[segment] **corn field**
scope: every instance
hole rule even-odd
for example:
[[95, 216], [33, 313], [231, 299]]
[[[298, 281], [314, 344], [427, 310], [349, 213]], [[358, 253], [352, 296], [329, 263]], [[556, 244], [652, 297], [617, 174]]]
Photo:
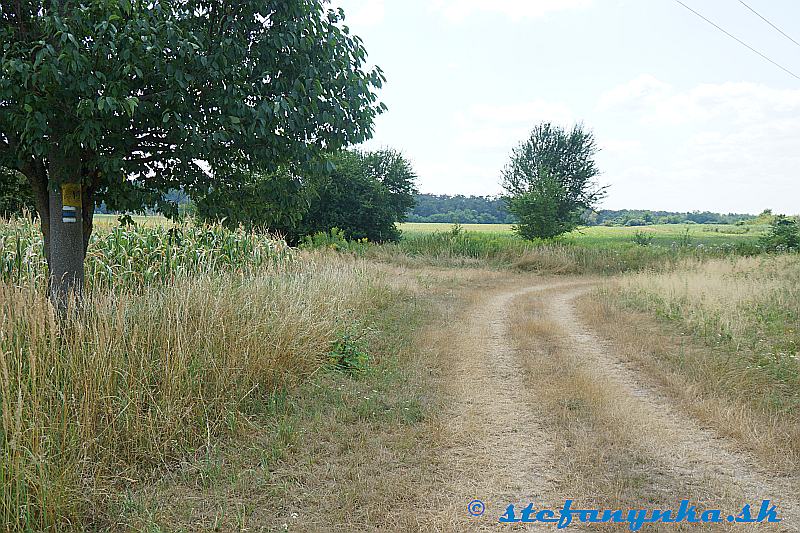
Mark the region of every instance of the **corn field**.
[[[289, 249], [283, 241], [243, 230], [229, 230], [218, 225], [178, 225], [171, 227], [162, 226], [150, 227], [99, 227], [93, 232], [86, 258], [86, 278], [88, 288], [122, 288], [137, 287], [171, 281], [180, 275], [257, 269], [271, 262], [290, 259]], [[47, 272], [46, 262], [43, 252], [43, 239], [37, 223], [28, 217], [0, 223], [0, 280], [8, 284], [41, 286], [45, 283]]]

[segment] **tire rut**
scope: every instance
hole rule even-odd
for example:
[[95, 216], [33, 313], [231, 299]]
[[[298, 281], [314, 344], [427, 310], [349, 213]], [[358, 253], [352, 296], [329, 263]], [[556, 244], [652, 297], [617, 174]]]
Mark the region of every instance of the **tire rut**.
[[573, 301], [587, 292], [587, 287], [554, 292], [546, 296], [545, 305], [550, 316], [567, 334], [566, 345], [579, 358], [590, 363], [592, 372], [598, 377], [618, 386], [618, 390], [635, 399], [637, 411], [630, 416], [640, 417], [643, 428], [646, 422], [647, 430], [637, 435], [656, 456], [672, 470], [672, 475], [691, 483], [703, 483], [710, 479], [727, 488], [725, 499], [738, 505], [745, 503], [757, 504], [763, 499], [769, 499], [778, 505], [779, 514], [783, 521], [780, 527], [786, 531], [798, 531], [800, 505], [797, 500], [798, 480], [790, 478], [774, 478], [762, 471], [754, 460], [745, 453], [736, 449], [733, 443], [710, 429], [703, 427], [666, 398], [647, 385], [647, 381], [638, 371], [614, 354], [614, 350], [581, 323]]
[[[508, 290], [483, 298], [466, 311], [452, 342], [456, 348], [452, 354], [454, 378], [450, 385], [454, 403], [447, 429], [453, 439], [448, 451], [458, 481], [454, 491], [466, 503], [474, 497], [483, 500], [487, 508], [486, 516], [479, 522], [468, 522], [472, 527], [491, 529], [502, 525], [488, 519], [496, 520], [509, 503], [535, 502], [539, 506], [564, 503], [553, 492], [553, 463], [554, 445], [547, 428], [542, 426], [526, 400], [532, 394], [525, 382], [524, 371], [512, 342], [509, 330], [509, 304], [515, 298], [529, 293], [580, 286], [586, 282], [550, 283]], [[553, 528], [535, 524], [534, 529], [549, 530]]]

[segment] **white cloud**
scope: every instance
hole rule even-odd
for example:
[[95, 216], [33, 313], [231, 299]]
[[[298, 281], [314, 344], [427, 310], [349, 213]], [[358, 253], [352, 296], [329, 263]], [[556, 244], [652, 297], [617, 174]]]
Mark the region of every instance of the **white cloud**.
[[472, 15], [482, 13], [495, 13], [507, 16], [514, 19], [537, 18], [553, 12], [586, 7], [592, 4], [593, 0], [433, 0], [432, 9], [451, 21], [460, 21]]
[[727, 121], [737, 125], [758, 124], [771, 118], [778, 119], [788, 114], [796, 116], [800, 111], [800, 90], [784, 89], [774, 89], [761, 84], [738, 82], [731, 82], [719, 84], [703, 84], [687, 90], [680, 90], [650, 75], [644, 75], [611, 89], [600, 97], [597, 110], [619, 112], [628, 111], [638, 113], [641, 121], [646, 124], [659, 126], [692, 123], [701, 123], [717, 120]]
[[343, 7], [346, 17], [345, 24], [357, 31], [361, 28], [378, 25], [385, 19], [385, 4], [384, 0], [340, 0], [334, 2], [334, 7]]
[[435, 161], [415, 161], [414, 167], [420, 180], [422, 192], [434, 194], [454, 194], [452, 186], [457, 185], [459, 190], [468, 194], [494, 195], [499, 193], [498, 176], [500, 168], [495, 164], [489, 164], [455, 159], [446, 163]]
[[599, 148], [603, 151], [615, 153], [628, 153], [641, 150], [642, 144], [640, 140], [632, 139], [618, 139], [611, 138], [607, 139], [602, 139], [599, 143]]
[[[599, 99], [597, 111], [609, 113], [622, 124], [629, 124], [630, 134], [642, 142], [641, 156], [657, 171], [646, 178], [649, 195], [658, 200], [685, 204], [690, 202], [698, 208], [747, 209], [754, 211], [753, 204], [790, 212], [798, 212], [798, 183], [800, 176], [800, 127], [800, 90], [773, 88], [762, 84], [735, 82], [699, 85], [682, 90], [646, 74], [610, 90]], [[606, 161], [617, 169], [610, 177], [621, 186], [630, 176], [630, 169], [638, 163], [633, 154], [620, 154], [620, 158]]]
[[464, 147], [485, 149], [500, 148], [510, 151], [512, 147], [526, 138], [535, 124], [544, 121], [548, 121], [562, 125], [567, 125], [572, 122], [572, 113], [569, 107], [561, 103], [535, 100], [517, 104], [475, 104], [455, 115], [455, 124], [459, 133], [455, 141]]

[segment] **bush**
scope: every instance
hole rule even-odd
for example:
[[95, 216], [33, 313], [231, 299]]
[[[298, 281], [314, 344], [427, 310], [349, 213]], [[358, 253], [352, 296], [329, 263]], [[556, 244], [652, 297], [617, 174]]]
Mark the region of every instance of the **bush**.
[[368, 239], [364, 238], [356, 240], [348, 240], [343, 230], [337, 228], [333, 228], [328, 232], [321, 231], [305, 237], [300, 244], [300, 249], [328, 249], [336, 251], [362, 252], [368, 245]]
[[654, 237], [653, 233], [638, 230], [633, 234], [632, 241], [636, 244], [642, 246], [648, 246], [652, 244]]
[[800, 250], [800, 227], [797, 219], [788, 217], [784, 215], [776, 215], [770, 223], [770, 231], [761, 239], [761, 243], [767, 251], [788, 252]]
[[399, 153], [388, 150], [366, 153], [346, 151], [330, 155], [330, 161], [333, 166], [329, 173], [315, 178], [314, 191], [309, 208], [300, 222], [298, 232], [302, 235], [312, 235], [319, 232], [326, 232], [333, 228], [339, 228], [348, 240], [368, 239], [373, 242], [398, 241], [401, 234], [395, 223], [404, 221], [408, 209], [414, 205], [415, 176], [409, 164]]

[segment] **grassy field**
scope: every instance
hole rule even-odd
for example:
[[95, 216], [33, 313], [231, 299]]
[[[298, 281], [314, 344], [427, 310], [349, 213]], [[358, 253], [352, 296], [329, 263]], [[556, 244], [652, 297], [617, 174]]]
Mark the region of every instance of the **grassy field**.
[[[3, 267], [0, 293], [0, 529], [12, 531], [141, 529], [130, 524], [141, 520], [129, 498], [140, 486], [150, 486], [180, 465], [197, 465], [199, 476], [208, 475], [201, 467], [216, 451], [274, 411], [275, 400], [301, 384], [330, 373], [353, 377], [367, 370], [379, 351], [388, 359], [404, 332], [390, 332], [386, 313], [397, 313], [402, 296], [376, 267], [341, 254], [294, 251], [268, 237], [216, 227], [184, 227], [172, 231], [164, 227], [102, 228], [94, 235], [87, 260], [88, 289], [81, 307], [58, 321], [46, 297], [41, 240], [33, 223], [23, 220], [0, 225], [0, 255]], [[282, 441], [279, 433], [273, 448], [278, 455], [292, 445], [292, 439]], [[380, 372], [371, 383], [391, 386], [391, 377]], [[360, 404], [346, 403], [342, 412], [363, 408]], [[404, 310], [406, 320], [417, 311]]]
[[[634, 236], [638, 233], [653, 237], [651, 244], [666, 245], [686, 243], [709, 245], [744, 242], [755, 242], [768, 226], [755, 225], [677, 224], [673, 225], [657, 225], [637, 227], [617, 227], [599, 226], [585, 227], [563, 236], [561, 240], [565, 242], [588, 246], [616, 246], [634, 244]], [[405, 237], [411, 238], [436, 232], [446, 232], [453, 228], [453, 224], [415, 223], [405, 223], [399, 225]], [[460, 226], [464, 231], [501, 236], [513, 237], [511, 224], [465, 224]]]

